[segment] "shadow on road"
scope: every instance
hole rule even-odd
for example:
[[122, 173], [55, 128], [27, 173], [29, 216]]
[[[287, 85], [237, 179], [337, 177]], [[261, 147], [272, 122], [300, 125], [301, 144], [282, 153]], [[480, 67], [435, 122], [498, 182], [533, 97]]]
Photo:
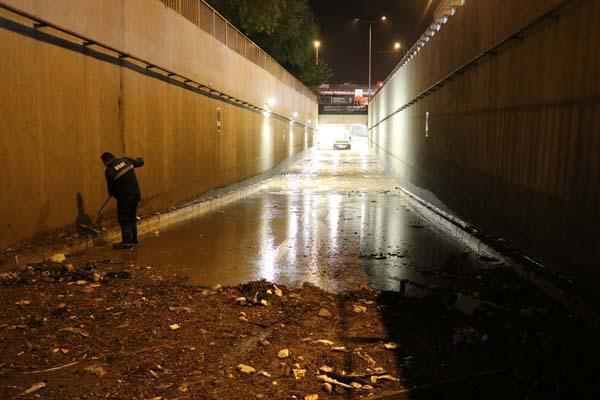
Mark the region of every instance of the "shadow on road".
[[[595, 370], [600, 350], [597, 330], [591, 329], [535, 290], [502, 265], [496, 264], [491, 268], [460, 277], [462, 289], [455, 289], [456, 284], [445, 288], [421, 288], [419, 296], [411, 297], [405, 289], [411, 285], [410, 281], [404, 284], [405, 293], [384, 292], [377, 298], [380, 315], [390, 339], [397, 344], [397, 364], [402, 373], [404, 389], [381, 394], [371, 398], [384, 399], [537, 399], [597, 398], [599, 392]], [[464, 290], [464, 280], [471, 280], [470, 290]]]

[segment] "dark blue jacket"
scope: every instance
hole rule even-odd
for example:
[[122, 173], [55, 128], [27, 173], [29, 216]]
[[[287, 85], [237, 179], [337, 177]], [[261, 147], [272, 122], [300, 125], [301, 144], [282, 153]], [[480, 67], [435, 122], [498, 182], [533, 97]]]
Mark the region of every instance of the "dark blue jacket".
[[143, 167], [144, 163], [143, 158], [132, 159], [127, 157], [115, 159], [106, 167], [105, 174], [107, 185], [109, 195], [117, 199], [129, 198], [136, 199], [138, 202], [141, 198], [141, 195], [138, 182], [133, 168]]

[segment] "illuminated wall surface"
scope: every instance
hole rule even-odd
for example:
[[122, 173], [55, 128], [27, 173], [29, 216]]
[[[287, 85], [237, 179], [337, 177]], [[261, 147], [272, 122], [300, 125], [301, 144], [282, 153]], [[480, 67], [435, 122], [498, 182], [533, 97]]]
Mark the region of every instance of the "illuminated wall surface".
[[548, 18], [522, 36], [512, 39], [494, 55], [487, 56], [435, 90], [397, 113], [393, 113], [466, 62], [506, 38], [563, 1], [555, 0], [467, 0], [413, 58], [378, 93], [369, 107], [370, 140], [378, 153], [388, 161], [388, 166], [405, 188], [483, 230], [540, 259], [556, 270], [598, 287], [600, 283], [600, 59], [597, 52], [600, 41], [600, 0], [571, 1], [553, 18]]
[[[162, 209], [197, 196], [211, 189], [225, 186], [270, 170], [280, 162], [312, 145], [314, 136], [312, 129], [275, 118], [193, 92], [131, 65], [122, 67], [113, 55], [98, 49], [81, 50], [81, 46], [65, 46], [53, 32], [51, 38], [30, 28], [32, 23], [1, 10], [6, 29], [0, 29], [0, 79], [1, 95], [0, 174], [0, 248], [74, 223], [78, 215], [77, 194], [81, 194], [87, 214], [93, 215], [107, 197], [100, 155], [103, 151], [145, 157], [146, 166], [138, 171], [144, 199], [143, 211]], [[7, 0], [7, 4], [85, 36], [153, 62], [258, 107], [263, 107], [267, 98], [276, 98], [273, 112], [288, 117], [297, 112], [296, 122], [317, 121], [317, 106], [315, 97], [293, 87], [236, 52], [157, 0], [123, 0], [89, 1], [68, 0], [44, 1]], [[221, 116], [221, 129], [216, 128], [218, 108]]]

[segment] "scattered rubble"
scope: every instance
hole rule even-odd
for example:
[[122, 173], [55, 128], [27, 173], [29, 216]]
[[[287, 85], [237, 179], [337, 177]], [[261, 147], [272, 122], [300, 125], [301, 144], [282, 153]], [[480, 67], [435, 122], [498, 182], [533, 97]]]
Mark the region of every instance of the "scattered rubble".
[[356, 313], [363, 313], [367, 311], [367, 308], [365, 306], [355, 305], [354, 304], [353, 311]]
[[317, 376], [318, 380], [319, 380], [332, 385], [338, 386], [343, 388], [352, 389], [352, 386], [336, 380], [326, 375], [319, 375]]
[[306, 369], [292, 369], [293, 375], [296, 380], [303, 378], [306, 374]]
[[283, 296], [283, 291], [279, 288], [276, 286], [274, 286], [274, 292], [276, 296], [281, 297]]
[[95, 375], [99, 377], [104, 377], [107, 373], [105, 369], [102, 366], [94, 364], [84, 368], [84, 371]]
[[290, 353], [288, 349], [283, 349], [278, 352], [277, 357], [281, 359], [284, 359], [289, 357]]
[[[4, 303], [0, 310], [0, 398], [33, 395], [46, 399], [90, 398], [189, 399], [310, 398], [354, 398], [428, 390], [434, 398], [467, 398], [476, 390], [507, 398], [559, 398], [557, 391], [565, 387], [582, 399], [594, 384], [594, 366], [598, 356], [597, 333], [499, 269], [487, 270], [472, 288], [427, 286], [419, 298], [410, 295], [419, 284], [405, 283], [406, 293], [380, 291], [362, 284], [356, 291], [330, 294], [308, 284], [300, 288], [279, 287], [267, 282], [252, 282], [234, 287], [198, 288], [164, 275], [159, 279], [146, 267], [69, 258], [69, 263], [44, 262], [0, 274], [0, 294]], [[444, 382], [460, 382], [460, 385], [444, 385], [442, 394], [435, 389]], [[477, 385], [480, 376], [486, 376], [486, 385]], [[572, 365], [591, 367], [573, 369]], [[242, 309], [239, 299], [246, 299]]]
[[318, 313], [318, 316], [324, 318], [331, 318], [332, 316], [332, 315], [327, 309], [323, 308], [321, 308]]
[[257, 371], [253, 367], [243, 364], [239, 364], [237, 367], [239, 371], [245, 374], [252, 374]]
[[458, 310], [464, 314], [470, 316], [472, 316], [475, 311], [481, 303], [479, 299], [474, 297], [459, 293], [455, 302], [453, 306]]
[[60, 254], [55, 254], [50, 257], [49, 260], [56, 263], [61, 263], [66, 260], [65, 254], [59, 253]]
[[46, 387], [46, 383], [44, 382], [40, 382], [33, 384], [33, 385], [23, 392], [20, 394], [23, 396], [25, 396], [36, 392], [45, 387]]

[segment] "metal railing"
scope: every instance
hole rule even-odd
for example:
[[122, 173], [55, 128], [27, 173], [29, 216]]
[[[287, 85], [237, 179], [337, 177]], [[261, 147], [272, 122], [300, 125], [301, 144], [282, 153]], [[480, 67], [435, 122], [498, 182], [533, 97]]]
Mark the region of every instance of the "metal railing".
[[[198, 82], [179, 73], [114, 47], [110, 45], [83, 35], [22, 10], [4, 3], [0, 0], [0, 8], [25, 20], [31, 21], [32, 28], [48, 37], [55, 36], [51, 32], [59, 32], [61, 41], [69, 43], [68, 48], [73, 49], [70, 44], [74, 44], [82, 49], [93, 52], [94, 47], [115, 54], [114, 58], [121, 66], [129, 63], [133, 66], [144, 68], [147, 74], [152, 74], [180, 87], [186, 88], [200, 94], [243, 108], [259, 113], [268, 112], [271, 117], [302, 126], [309, 129], [314, 127], [279, 114], [275, 113], [262, 107], [253, 105], [235, 97], [219, 91], [203, 83]], [[18, 24], [29, 25], [26, 21], [21, 20]], [[108, 56], [104, 51], [103, 58]]]
[[203, 0], [159, 0], [164, 4], [197, 26], [204, 31], [223, 43], [236, 52], [267, 71], [285, 84], [307, 97], [316, 101], [316, 96], [302, 83], [257, 45], [253, 42], [228, 21], [211, 6]]

